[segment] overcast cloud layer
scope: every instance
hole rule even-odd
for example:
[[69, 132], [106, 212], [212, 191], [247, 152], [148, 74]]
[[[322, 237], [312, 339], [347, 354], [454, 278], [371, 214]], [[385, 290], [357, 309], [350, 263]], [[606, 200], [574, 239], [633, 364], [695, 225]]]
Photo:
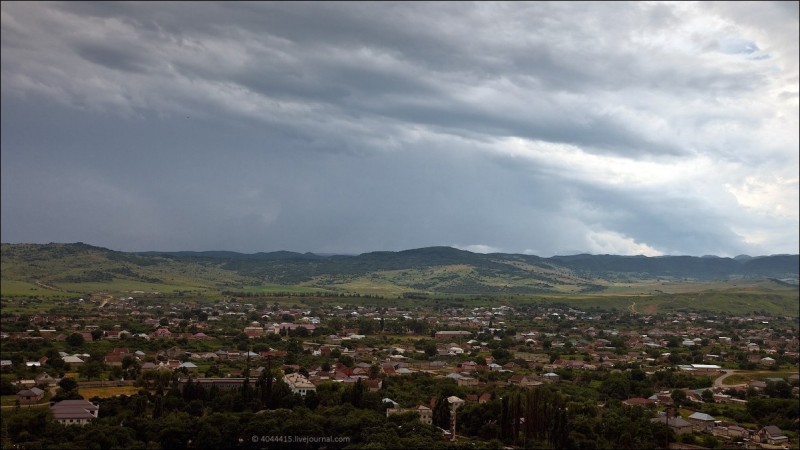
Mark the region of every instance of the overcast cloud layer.
[[798, 3], [426, 3], [42, 3], [2, 2], [2, 242], [85, 242], [120, 250], [229, 250], [249, 252], [281, 250], [348, 253], [445, 245], [483, 252], [533, 253], [543, 256], [580, 253], [720, 255], [798, 253], [798, 52]]

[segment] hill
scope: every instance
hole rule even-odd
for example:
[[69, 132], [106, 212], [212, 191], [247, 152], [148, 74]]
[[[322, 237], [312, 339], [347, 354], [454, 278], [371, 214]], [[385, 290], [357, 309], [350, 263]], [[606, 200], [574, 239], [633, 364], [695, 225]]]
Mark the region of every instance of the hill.
[[625, 291], [664, 292], [656, 286], [668, 282], [697, 282], [751, 280], [770, 278], [792, 285], [798, 278], [800, 257], [795, 254], [740, 258], [672, 256], [659, 257], [598, 255], [557, 256], [549, 258], [516, 254], [479, 254], [447, 247], [433, 247], [393, 252], [372, 252], [354, 256], [333, 255], [329, 256], [284, 251], [248, 254], [224, 251], [190, 252], [119, 252], [82, 243], [55, 244], [2, 244], [2, 295], [44, 295], [59, 296], [106, 290], [158, 292], [303, 292], [362, 293], [391, 296], [415, 293], [436, 294], [569, 294]]

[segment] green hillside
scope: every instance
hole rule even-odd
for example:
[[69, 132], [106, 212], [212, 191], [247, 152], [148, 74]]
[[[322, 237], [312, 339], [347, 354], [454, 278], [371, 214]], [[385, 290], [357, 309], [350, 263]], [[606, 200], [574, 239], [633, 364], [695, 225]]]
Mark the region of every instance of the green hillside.
[[494, 298], [571, 299], [589, 306], [625, 309], [635, 302], [639, 312], [691, 308], [792, 314], [797, 308], [797, 255], [732, 259], [726, 258], [663, 257], [659, 258], [579, 255], [568, 257], [542, 258], [528, 255], [478, 254], [446, 247], [435, 247], [397, 252], [376, 252], [353, 256], [324, 256], [287, 252], [244, 254], [232, 252], [162, 252], [128, 253], [77, 243], [73, 244], [2, 244], [2, 273], [0, 288], [3, 297], [29, 297], [50, 298], [82, 296], [97, 292], [120, 293], [144, 292], [187, 293], [200, 295], [359, 294], [390, 298], [407, 297], [489, 296]]

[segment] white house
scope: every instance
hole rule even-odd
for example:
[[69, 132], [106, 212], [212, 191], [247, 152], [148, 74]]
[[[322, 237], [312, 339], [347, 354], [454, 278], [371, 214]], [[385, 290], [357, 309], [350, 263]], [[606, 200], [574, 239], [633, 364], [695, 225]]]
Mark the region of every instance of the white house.
[[299, 394], [304, 397], [308, 392], [312, 391], [316, 392], [316, 387], [307, 379], [302, 375], [298, 373], [292, 373], [284, 376], [283, 380], [289, 386], [293, 393]]
[[65, 400], [51, 405], [51, 410], [55, 421], [65, 425], [84, 425], [97, 418], [99, 410], [99, 406], [92, 403], [86, 400]]

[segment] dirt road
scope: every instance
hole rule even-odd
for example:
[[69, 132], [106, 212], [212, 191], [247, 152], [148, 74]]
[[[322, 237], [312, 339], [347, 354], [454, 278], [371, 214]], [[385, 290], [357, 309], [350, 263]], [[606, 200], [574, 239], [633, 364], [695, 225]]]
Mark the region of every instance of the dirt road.
[[747, 383], [736, 384], [734, 385], [723, 384], [723, 381], [730, 376], [740, 371], [736, 370], [724, 370], [722, 375], [714, 380], [713, 386], [716, 387], [727, 388], [736, 387], [747, 386]]

